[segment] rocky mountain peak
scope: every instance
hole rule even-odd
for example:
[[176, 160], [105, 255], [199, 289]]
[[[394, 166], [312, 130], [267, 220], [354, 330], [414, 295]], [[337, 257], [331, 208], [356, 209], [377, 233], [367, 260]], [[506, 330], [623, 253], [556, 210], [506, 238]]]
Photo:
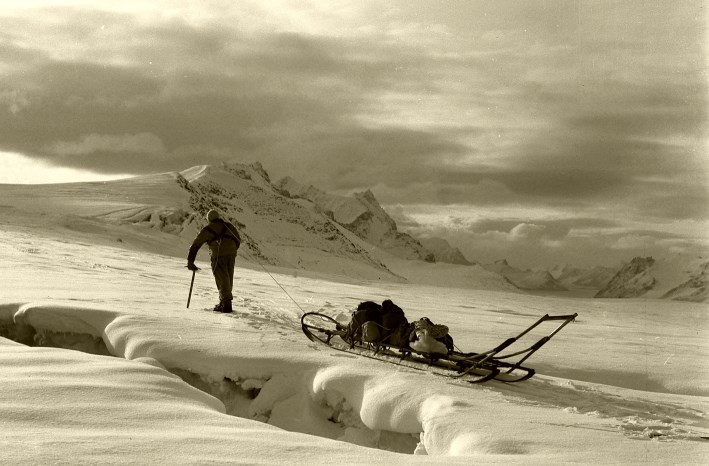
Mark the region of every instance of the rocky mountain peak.
[[630, 298], [635, 297], [664, 298], [700, 302], [706, 301], [709, 293], [709, 278], [706, 273], [709, 268], [709, 261], [700, 258], [693, 260], [677, 256], [673, 258], [656, 259], [652, 257], [635, 257], [618, 271], [603, 289], [596, 294], [596, 298]]
[[355, 196], [360, 198], [370, 203], [377, 204], [375, 205], [379, 206], [379, 204], [375, 197], [373, 193], [370, 189], [367, 189], [367, 190], [361, 193], [357, 193]]
[[269, 174], [266, 171], [263, 167], [261, 163], [257, 161], [251, 164], [250, 167], [257, 173], [265, 180], [270, 183], [271, 182]]
[[437, 262], [442, 262], [463, 265], [475, 265], [475, 263], [468, 260], [458, 248], [453, 247], [445, 239], [437, 237], [427, 237], [419, 240], [423, 246], [434, 254]]
[[319, 211], [366, 242], [381, 248], [398, 257], [412, 260], [435, 261], [435, 256], [429, 251], [417, 240], [409, 235], [398, 230], [395, 222], [381, 206], [371, 190], [356, 193], [351, 196], [344, 196], [326, 193], [312, 186], [306, 187], [288, 176], [275, 184], [275, 189], [285, 196], [292, 198], [304, 199], [310, 201]]

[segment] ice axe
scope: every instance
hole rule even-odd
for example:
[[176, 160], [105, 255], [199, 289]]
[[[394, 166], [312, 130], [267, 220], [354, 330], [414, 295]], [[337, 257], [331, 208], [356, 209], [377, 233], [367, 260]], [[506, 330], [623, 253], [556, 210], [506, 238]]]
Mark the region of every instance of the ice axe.
[[193, 273], [192, 276], [189, 292], [186, 309], [187, 308], [189, 308], [193, 287], [196, 271], [199, 270], [196, 266], [195, 268], [191, 269]]

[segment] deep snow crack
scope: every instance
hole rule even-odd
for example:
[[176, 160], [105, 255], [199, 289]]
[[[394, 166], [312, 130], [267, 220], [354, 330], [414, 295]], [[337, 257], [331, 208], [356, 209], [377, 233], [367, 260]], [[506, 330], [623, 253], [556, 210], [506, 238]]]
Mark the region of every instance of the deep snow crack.
[[[335, 390], [325, 389], [318, 393], [312, 393], [312, 381], [316, 374], [276, 374], [271, 377], [251, 378], [218, 377], [171, 365], [152, 357], [140, 356], [133, 360], [157, 366], [175, 375], [191, 386], [221, 401], [226, 414], [242, 418], [270, 424], [285, 430], [315, 435], [368, 447], [403, 453], [426, 454], [425, 449], [419, 441], [420, 434], [408, 434], [368, 428], [343, 394]], [[111, 352], [112, 345], [105, 343], [104, 338], [88, 333], [64, 332], [32, 327], [22, 316], [8, 320], [0, 317], [0, 336], [31, 347], [49, 347], [77, 351], [100, 356], [122, 357]], [[71, 327], [64, 317], [63, 327]], [[238, 361], [233, 361], [233, 366], [238, 366]]]

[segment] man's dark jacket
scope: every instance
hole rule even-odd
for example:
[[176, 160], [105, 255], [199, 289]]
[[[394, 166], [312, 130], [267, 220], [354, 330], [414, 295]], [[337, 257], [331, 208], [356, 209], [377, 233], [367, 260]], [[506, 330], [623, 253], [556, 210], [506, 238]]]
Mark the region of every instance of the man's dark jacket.
[[195, 261], [198, 250], [206, 242], [210, 249], [210, 255], [212, 259], [225, 256], [236, 255], [241, 242], [241, 239], [237, 230], [231, 223], [218, 218], [212, 221], [200, 231], [190, 248], [187, 259], [189, 264]]

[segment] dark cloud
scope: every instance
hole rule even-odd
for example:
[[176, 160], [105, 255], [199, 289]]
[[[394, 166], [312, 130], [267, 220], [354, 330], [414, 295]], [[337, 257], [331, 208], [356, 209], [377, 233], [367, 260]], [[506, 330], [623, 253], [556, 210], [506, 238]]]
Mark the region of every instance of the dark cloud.
[[[541, 131], [522, 140], [510, 151], [506, 165], [491, 169], [473, 168], [448, 174], [451, 180], [468, 178], [470, 182], [478, 182], [481, 176], [502, 183], [515, 193], [529, 197], [529, 201], [563, 205], [572, 202], [605, 202], [649, 198], [668, 197], [670, 204], [678, 204], [671, 199], [681, 199], [688, 204], [675, 212], [702, 212], [704, 203], [697, 203], [700, 197], [705, 197], [709, 170], [703, 147], [706, 140], [706, 97], [701, 94], [702, 86], [694, 86], [691, 93], [652, 93], [632, 103], [606, 102], [607, 111], [590, 111], [583, 106], [572, 107], [564, 111], [570, 115], [557, 121], [552, 130]], [[658, 211], [673, 215], [672, 208]]]
[[650, 191], [643, 196], [639, 196], [630, 203], [633, 209], [639, 216], [658, 221], [670, 219], [675, 220], [709, 219], [709, 188], [698, 183], [694, 185], [677, 184], [668, 188], [663, 184], [660, 188]]
[[465, 146], [441, 137], [437, 134], [400, 128], [386, 129], [373, 129], [343, 124], [336, 128], [330, 128], [325, 132], [310, 133], [309, 148], [298, 154], [298, 162], [305, 165], [298, 171], [311, 173], [309, 177], [316, 180], [318, 184], [333, 189], [351, 189], [383, 183], [394, 188], [405, 186], [410, 183], [435, 176], [437, 162], [431, 154], [436, 154], [442, 157], [465, 152]]
[[162, 86], [159, 81], [129, 69], [115, 67], [111, 68], [85, 63], [61, 63], [49, 62], [0, 77], [0, 89], [18, 90], [25, 95], [28, 103], [20, 112], [0, 111], [0, 138], [3, 142], [3, 149], [20, 151], [29, 155], [41, 155], [40, 149], [47, 144], [62, 140], [72, 140], [89, 133], [114, 134], [118, 132], [140, 132], [142, 127], [140, 122], [143, 118], [134, 119], [135, 109], [140, 110], [141, 102], [157, 94]]
[[[464, 153], [464, 146], [439, 134], [402, 128], [374, 129], [355, 122], [362, 105], [362, 92], [390, 85], [390, 66], [384, 58], [369, 60], [361, 57], [353, 44], [291, 33], [249, 37], [226, 28], [195, 28], [177, 20], [154, 26], [137, 28], [126, 48], [120, 52], [128, 64], [114, 65], [87, 62], [46, 60], [39, 63], [29, 63], [0, 78], [0, 88], [23, 90], [30, 104], [19, 113], [0, 112], [1, 148], [47, 159], [59, 164], [110, 172], [144, 172], [159, 169], [182, 169], [191, 164], [212, 163], [225, 158], [247, 161], [258, 159], [282, 174], [303, 175], [327, 188], [346, 189], [384, 181], [397, 187], [426, 176], [435, 157]], [[69, 154], [53, 149], [77, 144], [88, 137], [104, 138], [145, 133], [153, 134], [165, 145], [167, 153], [117, 153], [97, 148], [94, 152]], [[93, 39], [124, 24], [98, 14], [92, 23], [84, 19], [71, 34], [84, 40]], [[106, 22], [108, 31], [95, 26]], [[293, 174], [280, 167], [296, 169]]]
[[[582, 216], [597, 206], [616, 206], [630, 218], [666, 221], [707, 218], [709, 167], [706, 158], [708, 96], [699, 12], [693, 7], [660, 21], [666, 8], [642, 9], [615, 1], [598, 8], [568, 2], [497, 6], [491, 11], [484, 2], [453, 2], [445, 9], [430, 1], [412, 9], [404, 1], [398, 26], [372, 18], [385, 26], [370, 35], [328, 33], [308, 34], [271, 27], [248, 30], [238, 23], [214, 17], [199, 23], [171, 14], [146, 23], [130, 14], [88, 9], [55, 9], [0, 19], [0, 150], [14, 151], [69, 166], [112, 173], [165, 171], [224, 160], [261, 161], [274, 178], [287, 175], [329, 191], [373, 189], [383, 203], [543, 207]], [[561, 241], [574, 228], [615, 228], [616, 222], [590, 219], [551, 222], [532, 218], [475, 224], [471, 234], [509, 233], [520, 223], [543, 226], [539, 237]], [[687, 26], [673, 36], [671, 32], [678, 23]], [[41, 44], [48, 36], [56, 45]]]

